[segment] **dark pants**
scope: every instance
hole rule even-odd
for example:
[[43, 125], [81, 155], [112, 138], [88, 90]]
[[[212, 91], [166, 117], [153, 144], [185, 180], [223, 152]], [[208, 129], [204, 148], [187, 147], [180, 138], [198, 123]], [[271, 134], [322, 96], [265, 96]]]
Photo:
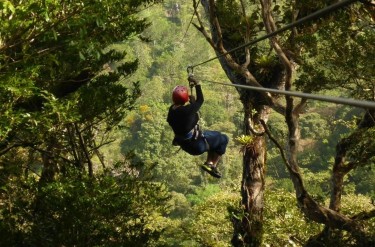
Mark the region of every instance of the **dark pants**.
[[229, 139], [226, 135], [221, 133], [217, 131], [204, 131], [203, 136], [198, 138], [197, 140], [193, 139], [183, 140], [177, 140], [177, 142], [181, 147], [184, 151], [192, 155], [200, 155], [204, 153], [204, 152], [211, 151], [217, 153], [217, 154], [222, 155], [225, 153], [226, 149]]

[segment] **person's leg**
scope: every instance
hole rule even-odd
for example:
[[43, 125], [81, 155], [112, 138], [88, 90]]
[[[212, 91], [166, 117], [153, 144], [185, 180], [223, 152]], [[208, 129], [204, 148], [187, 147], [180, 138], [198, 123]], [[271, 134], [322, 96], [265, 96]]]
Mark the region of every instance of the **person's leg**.
[[221, 178], [221, 173], [216, 169], [216, 165], [214, 163], [217, 159], [217, 155], [215, 152], [211, 151], [207, 151], [207, 158], [206, 162], [202, 165], [201, 164], [201, 168], [212, 176], [217, 178]]
[[207, 162], [212, 162], [214, 166], [218, 166], [217, 165], [222, 155], [225, 153], [226, 149], [229, 139], [227, 136], [219, 132], [215, 131], [205, 131], [204, 133], [207, 141], [209, 145], [209, 149], [207, 157]]
[[207, 156], [206, 163], [209, 164], [214, 164], [215, 154], [213, 151], [209, 151], [207, 152]]
[[206, 145], [207, 154], [207, 158], [205, 164], [201, 165], [202, 169], [207, 172], [211, 175], [217, 178], [220, 178], [221, 176], [220, 172], [217, 169], [217, 165], [221, 157], [225, 152], [228, 141], [229, 140], [227, 136], [220, 133], [221, 132], [213, 131], [205, 131], [204, 134], [204, 141]]
[[207, 154], [207, 158], [206, 162], [207, 164], [211, 164], [216, 167], [221, 157], [222, 156], [213, 151], [208, 151]]
[[221, 157], [222, 156], [214, 152], [211, 153], [213, 153], [212, 156], [212, 160], [210, 161], [212, 161], [214, 166], [216, 167]]

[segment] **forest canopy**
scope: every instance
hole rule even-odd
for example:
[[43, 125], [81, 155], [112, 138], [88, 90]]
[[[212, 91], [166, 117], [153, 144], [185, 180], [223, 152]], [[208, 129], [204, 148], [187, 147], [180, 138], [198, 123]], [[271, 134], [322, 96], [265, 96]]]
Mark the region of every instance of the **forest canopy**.
[[[5, 0], [0, 2], [0, 177], [0, 246], [305, 246], [369, 246], [375, 237], [374, 111], [337, 104], [263, 93], [232, 87], [236, 85], [247, 85], [371, 101], [375, 101], [374, 48], [374, 8], [370, 1], [355, 1], [336, 11], [194, 68], [194, 76], [200, 80], [205, 100], [200, 112], [200, 123], [203, 129], [213, 129], [226, 134], [230, 140], [226, 153], [218, 166], [223, 175], [219, 180], [211, 177], [199, 169], [206, 156], [190, 156], [172, 145], [173, 133], [165, 118], [171, 102], [171, 91], [177, 85], [187, 85], [187, 67], [201, 63], [269, 33], [334, 3], [330, 1], [189, 1], [156, 0], [126, 1]], [[259, 188], [259, 197], [252, 197]]]

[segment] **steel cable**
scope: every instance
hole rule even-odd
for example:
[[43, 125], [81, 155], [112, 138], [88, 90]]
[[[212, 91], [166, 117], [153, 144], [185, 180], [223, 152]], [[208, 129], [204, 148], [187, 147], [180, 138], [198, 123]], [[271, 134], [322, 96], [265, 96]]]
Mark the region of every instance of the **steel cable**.
[[198, 80], [221, 85], [242, 88], [247, 90], [251, 90], [272, 93], [279, 94], [301, 98], [309, 99], [328, 102], [339, 104], [348, 105], [368, 109], [375, 109], [375, 102], [373, 101], [358, 100], [354, 99], [338, 97], [319, 95], [312, 94], [293, 91], [288, 91], [269, 88], [250, 86], [246, 85], [234, 84], [220, 82], [212, 81], [200, 78], [194, 77]]

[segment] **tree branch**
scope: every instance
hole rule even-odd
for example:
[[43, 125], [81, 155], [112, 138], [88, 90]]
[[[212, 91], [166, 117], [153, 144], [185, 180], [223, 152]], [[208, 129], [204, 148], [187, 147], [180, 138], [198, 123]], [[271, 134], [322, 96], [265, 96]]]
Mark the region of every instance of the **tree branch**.
[[202, 33], [205, 38], [214, 50], [217, 50], [217, 46], [215, 44], [213, 40], [207, 32], [204, 27], [203, 23], [199, 14], [198, 9], [197, 11], [198, 4], [196, 4], [196, 0], [193, 1], [194, 10], [196, 14], [198, 22], [199, 22], [199, 27], [197, 24], [193, 23], [192, 24], [196, 27], [198, 31]]
[[368, 212], [362, 212], [358, 214], [351, 217], [351, 219], [359, 221], [362, 220], [368, 220], [375, 217], [375, 209], [373, 210], [372, 210]]
[[[245, 4], [243, 0], [239, 1], [241, 2], [242, 14], [244, 17], [246, 25], [246, 30], [245, 35], [244, 42], [247, 43], [250, 41], [250, 37], [251, 29], [249, 21], [247, 17], [246, 12]], [[245, 47], [245, 61], [242, 65], [243, 68], [247, 68], [250, 64], [251, 59], [250, 58], [250, 52], [249, 47]]]
[[[287, 169], [296, 176], [300, 177], [300, 176], [299, 172], [295, 171], [291, 165], [290, 164], [285, 154], [284, 150], [278, 141], [273, 136], [264, 120], [260, 120], [260, 122], [262, 125], [265, 131], [265, 132], [269, 138], [276, 146], [278, 148], [285, 165], [286, 165]], [[300, 179], [300, 183], [303, 184], [303, 181], [301, 177]]]
[[91, 160], [90, 155], [87, 149], [87, 147], [82, 136], [81, 132], [79, 130], [78, 125], [76, 122], [74, 125], [76, 132], [76, 133], [79, 138], [79, 142], [82, 149], [84, 153], [86, 159], [88, 163], [88, 169], [90, 178], [91, 177], [93, 177], [93, 164]]

